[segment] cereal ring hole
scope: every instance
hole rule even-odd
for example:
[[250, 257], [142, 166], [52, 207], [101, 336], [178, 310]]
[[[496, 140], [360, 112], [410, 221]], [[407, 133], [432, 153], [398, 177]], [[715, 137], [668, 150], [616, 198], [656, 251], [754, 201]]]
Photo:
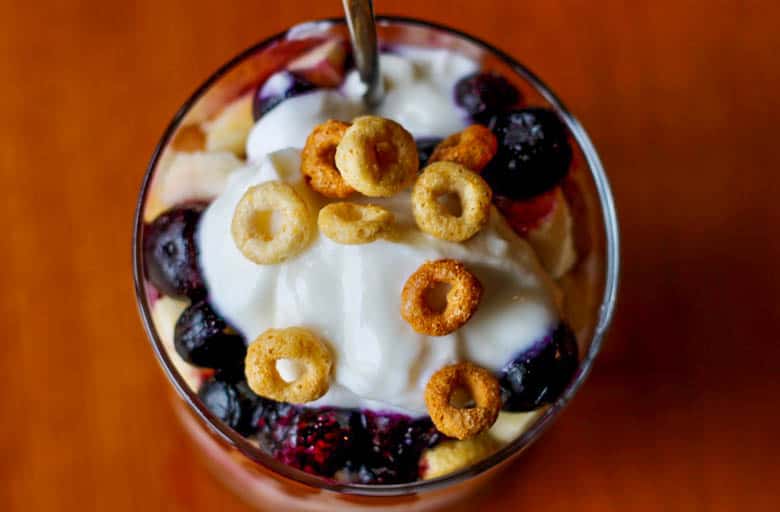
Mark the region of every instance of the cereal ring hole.
[[297, 359], [281, 358], [275, 361], [275, 368], [281, 379], [288, 384], [294, 382], [302, 377], [306, 371], [305, 363]]
[[461, 217], [463, 210], [463, 201], [459, 193], [454, 191], [439, 194], [436, 197], [437, 202], [444, 208], [446, 212], [455, 217]]
[[453, 391], [449, 399], [449, 405], [459, 409], [470, 409], [475, 407], [476, 405], [470, 389], [462, 384], [459, 384]]
[[458, 409], [472, 409], [477, 407], [480, 402], [484, 402], [484, 389], [476, 382], [472, 379], [461, 375], [454, 383], [450, 394], [448, 398], [448, 404]]
[[333, 143], [324, 146], [320, 148], [317, 152], [318, 156], [325, 162], [329, 163], [335, 169], [335, 159], [337, 144]]
[[395, 164], [398, 160], [398, 148], [393, 144], [388, 142], [380, 141], [374, 145], [375, 160], [380, 168]]
[[435, 281], [424, 293], [424, 299], [426, 304], [432, 312], [437, 314], [445, 311], [448, 303], [448, 295], [453, 286], [450, 283], [441, 281]]
[[261, 239], [266, 242], [272, 241], [280, 231], [283, 223], [283, 217], [279, 212], [272, 210], [259, 210], [252, 213], [251, 222], [252, 236]]
[[351, 203], [344, 203], [348, 206], [346, 206], [339, 208], [333, 210], [334, 214], [339, 218], [347, 222], [356, 222], [361, 220], [364, 218], [364, 214], [362, 210]]

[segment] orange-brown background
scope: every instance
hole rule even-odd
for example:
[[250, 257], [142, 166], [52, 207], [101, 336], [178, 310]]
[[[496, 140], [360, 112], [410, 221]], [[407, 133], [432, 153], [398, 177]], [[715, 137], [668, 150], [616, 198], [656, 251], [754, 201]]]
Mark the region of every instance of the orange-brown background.
[[[543, 76], [587, 126], [611, 176], [623, 228], [623, 276], [620, 305], [610, 339], [591, 379], [559, 422], [506, 473], [483, 503], [483, 510], [776, 510], [780, 506], [779, 463], [780, 271], [779, 152], [780, 88], [780, 7], [776, 2], [483, 0], [440, 2], [376, 0], [380, 12], [417, 15], [472, 32], [509, 51]], [[4, 0], [0, 22], [0, 169], [2, 180], [0, 253], [1, 405], [0, 438], [0, 505], [4, 510], [239, 511], [247, 509], [218, 485], [198, 464], [165, 399], [165, 384], [136, 316], [130, 277], [130, 229], [135, 197], [147, 159], [169, 118], [195, 86], [227, 58], [259, 39], [302, 19], [338, 14], [339, 1], [188, 1], [54, 2]]]

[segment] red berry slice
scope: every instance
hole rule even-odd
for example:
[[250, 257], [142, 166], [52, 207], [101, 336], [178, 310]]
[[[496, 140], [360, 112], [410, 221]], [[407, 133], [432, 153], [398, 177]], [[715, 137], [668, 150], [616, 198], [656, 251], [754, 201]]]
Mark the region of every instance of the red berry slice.
[[559, 197], [559, 193], [558, 186], [548, 191], [529, 199], [516, 200], [500, 196], [495, 197], [494, 201], [497, 207], [505, 217], [508, 223], [518, 235], [526, 237], [530, 231], [538, 227], [551, 215], [555, 208]]

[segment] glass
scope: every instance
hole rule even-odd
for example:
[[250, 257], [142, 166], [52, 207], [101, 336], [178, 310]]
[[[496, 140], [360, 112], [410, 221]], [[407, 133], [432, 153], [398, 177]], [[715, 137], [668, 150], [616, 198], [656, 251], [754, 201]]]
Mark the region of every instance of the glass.
[[207, 459], [207, 464], [226, 485], [256, 506], [277, 506], [320, 510], [380, 507], [384, 509], [427, 510], [458, 501], [519, 455], [548, 428], [584, 382], [599, 351], [614, 308], [618, 281], [619, 249], [617, 220], [609, 185], [598, 156], [584, 129], [549, 88], [530, 71], [505, 53], [474, 37], [443, 26], [408, 18], [380, 16], [377, 20], [380, 44], [386, 47], [400, 44], [451, 49], [480, 61], [483, 69], [497, 72], [508, 78], [521, 90], [528, 105], [547, 107], [557, 112], [570, 131], [574, 155], [574, 167], [564, 187], [577, 228], [578, 265], [560, 282], [569, 298], [567, 316], [578, 335], [583, 358], [575, 377], [558, 400], [544, 411], [523, 434], [494, 454], [463, 470], [432, 480], [382, 486], [342, 483], [309, 474], [279, 462], [217, 419], [204, 406], [173, 365], [151, 318], [149, 293], [144, 275], [142, 230], [150, 186], [161, 159], [170, 148], [187, 149], [194, 139], [192, 125], [207, 119], [228, 101], [253, 88], [294, 56], [289, 53], [318, 37], [349, 37], [343, 19], [322, 20], [303, 24], [271, 37], [239, 54], [216, 72], [188, 99], [167, 128], [154, 153], [143, 181], [136, 211], [133, 240], [135, 290], [142, 321], [160, 363], [176, 392], [171, 394], [176, 409], [186, 428]]

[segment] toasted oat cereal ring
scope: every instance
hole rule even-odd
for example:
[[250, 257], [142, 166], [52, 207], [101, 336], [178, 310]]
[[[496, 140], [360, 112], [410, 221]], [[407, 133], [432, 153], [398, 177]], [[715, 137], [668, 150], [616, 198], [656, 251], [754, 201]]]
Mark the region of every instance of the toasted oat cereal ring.
[[[500, 389], [497, 379], [487, 370], [468, 362], [445, 366], [434, 374], [427, 384], [425, 391], [426, 407], [436, 428], [444, 434], [461, 440], [473, 437], [490, 428], [496, 420], [501, 407]], [[461, 389], [466, 391], [474, 401], [474, 407], [459, 408], [451, 404], [452, 394]]]
[[345, 182], [335, 164], [336, 149], [350, 125], [347, 123], [335, 120], [329, 120], [314, 128], [307, 139], [301, 155], [301, 171], [311, 188], [323, 195], [332, 198], [345, 198], [354, 192], [353, 188]]
[[[435, 237], [456, 242], [464, 241], [475, 235], [486, 223], [489, 217], [492, 193], [488, 184], [478, 175], [460, 164], [452, 162], [437, 162], [427, 166], [417, 180], [412, 193], [412, 207], [415, 220], [421, 230]], [[461, 214], [457, 216], [451, 214], [444, 205], [439, 203], [438, 198], [451, 193], [457, 195], [461, 205]]]
[[428, 162], [447, 161], [458, 163], [479, 174], [495, 155], [498, 147], [497, 139], [490, 129], [482, 125], [474, 124], [446, 138], [437, 145]]
[[[325, 343], [309, 330], [299, 327], [291, 327], [283, 329], [268, 329], [255, 339], [249, 347], [245, 360], [245, 374], [249, 387], [258, 395], [277, 401], [300, 404], [315, 400], [325, 394], [329, 387], [332, 358], [329, 350]], [[276, 362], [282, 359], [297, 361], [302, 369], [302, 373], [292, 382], [285, 381], [277, 369]]]
[[[314, 230], [310, 212], [305, 202], [289, 184], [277, 181], [271, 181], [250, 187], [238, 202], [231, 222], [231, 234], [237, 247], [245, 257], [258, 264], [276, 264], [301, 252], [311, 238]], [[270, 221], [272, 212], [280, 215], [280, 221], [277, 229], [272, 229]]]
[[394, 220], [393, 214], [384, 208], [373, 205], [366, 205], [348, 202], [338, 202], [327, 205], [320, 210], [318, 217], [319, 230], [326, 236], [336, 242], [343, 244], [360, 244], [372, 242], [384, 235], [392, 228]]
[[399, 124], [391, 120], [373, 116], [363, 116], [355, 119], [344, 135], [336, 150], [335, 163], [343, 178], [350, 186], [367, 196], [378, 197], [389, 197], [412, 184], [418, 172], [419, 162], [416, 145], [412, 136]]
[[[459, 262], [451, 259], [441, 259], [424, 263], [407, 280], [402, 290], [401, 311], [402, 316], [417, 333], [433, 336], [443, 336], [456, 330], [466, 323], [476, 310], [480, 301], [483, 289], [480, 281]], [[446, 295], [446, 305], [442, 311], [437, 311], [429, 304], [427, 295], [440, 283], [451, 285]]]

